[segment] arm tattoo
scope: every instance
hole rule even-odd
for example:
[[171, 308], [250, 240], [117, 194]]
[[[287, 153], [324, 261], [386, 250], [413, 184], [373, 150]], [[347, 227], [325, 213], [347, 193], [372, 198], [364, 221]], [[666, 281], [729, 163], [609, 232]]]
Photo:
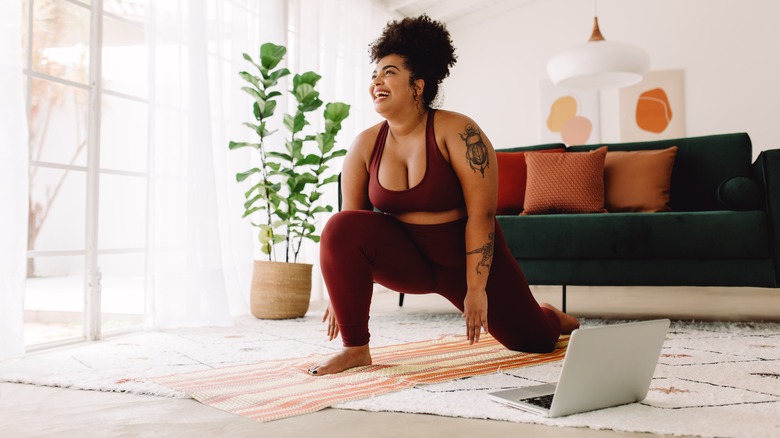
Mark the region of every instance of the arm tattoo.
[[494, 252], [494, 231], [489, 234], [489, 239], [487, 243], [481, 247], [477, 249], [470, 251], [466, 253], [467, 255], [476, 254], [482, 254], [482, 260], [477, 264], [476, 269], [477, 274], [481, 275], [480, 266], [484, 266], [489, 272], [491, 265], [492, 259]]
[[459, 134], [466, 144], [466, 157], [469, 164], [473, 171], [475, 172], [479, 170], [484, 178], [485, 169], [489, 167], [489, 158], [488, 149], [482, 138], [482, 135], [480, 131], [470, 124], [465, 126], [465, 132]]

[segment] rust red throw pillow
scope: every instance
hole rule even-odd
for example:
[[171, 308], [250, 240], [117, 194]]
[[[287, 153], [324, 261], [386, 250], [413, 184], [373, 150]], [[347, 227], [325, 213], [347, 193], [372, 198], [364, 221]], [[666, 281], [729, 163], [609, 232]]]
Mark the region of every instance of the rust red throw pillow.
[[[527, 169], [526, 170], [525, 152], [504, 152], [496, 151], [498, 166], [498, 198], [496, 215], [518, 215], [523, 209], [526, 189]], [[554, 152], [561, 153], [565, 152], [565, 148], [557, 148], [535, 151], [533, 152], [547, 153]]]
[[605, 213], [604, 164], [607, 152], [607, 146], [588, 152], [569, 152], [562, 154], [549, 154], [527, 153], [525, 158], [528, 173], [523, 215], [565, 213]]

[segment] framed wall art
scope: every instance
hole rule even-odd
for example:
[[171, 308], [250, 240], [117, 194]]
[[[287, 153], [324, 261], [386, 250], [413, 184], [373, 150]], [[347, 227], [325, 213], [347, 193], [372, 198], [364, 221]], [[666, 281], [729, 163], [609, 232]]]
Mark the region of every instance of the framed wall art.
[[563, 142], [568, 146], [600, 142], [600, 114], [599, 95], [598, 91], [578, 91], [556, 86], [549, 80], [540, 81], [539, 96], [541, 124], [540, 129], [540, 138], [543, 143]]
[[624, 142], [629, 141], [648, 141], [662, 139], [685, 137], [684, 82], [683, 70], [674, 70], [654, 71], [648, 72], [640, 83], [619, 90], [620, 141]]

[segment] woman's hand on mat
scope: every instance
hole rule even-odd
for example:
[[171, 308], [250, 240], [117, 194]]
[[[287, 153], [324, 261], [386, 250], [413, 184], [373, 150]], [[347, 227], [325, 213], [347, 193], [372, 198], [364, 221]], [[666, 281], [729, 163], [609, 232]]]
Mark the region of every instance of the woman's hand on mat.
[[487, 316], [488, 306], [487, 296], [485, 290], [478, 290], [468, 291], [464, 303], [464, 311], [462, 316], [466, 319], [466, 334], [470, 344], [478, 343], [482, 329], [488, 334], [488, 320]]
[[322, 322], [327, 322], [327, 335], [330, 342], [337, 337], [339, 333], [339, 329], [337, 321], [334, 313], [331, 304], [329, 304], [323, 316]]

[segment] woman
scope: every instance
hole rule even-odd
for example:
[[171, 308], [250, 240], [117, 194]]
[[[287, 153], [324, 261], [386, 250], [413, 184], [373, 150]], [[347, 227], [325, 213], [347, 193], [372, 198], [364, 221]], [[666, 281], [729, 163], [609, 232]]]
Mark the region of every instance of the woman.
[[[449, 33], [443, 25], [424, 15], [389, 23], [380, 38], [370, 46], [370, 55], [375, 67], [369, 89], [376, 111], [387, 120], [366, 130], [356, 138], [345, 159], [342, 174], [343, 209], [327, 222], [321, 237], [321, 267], [331, 301], [323, 319], [329, 323], [328, 335], [331, 340], [341, 333], [344, 349], [324, 362], [308, 369], [312, 376], [330, 374], [371, 363], [368, 326], [369, 310], [374, 282], [406, 294], [439, 293], [461, 310], [470, 344], [478, 342], [483, 329], [509, 349], [533, 352], [551, 352], [560, 334], [570, 332], [579, 326], [578, 321], [547, 304], [537, 305], [494, 217], [497, 198], [497, 169], [495, 153], [490, 141], [475, 122], [463, 114], [431, 108], [440, 84], [456, 61]], [[373, 212], [374, 206], [384, 213]]]

